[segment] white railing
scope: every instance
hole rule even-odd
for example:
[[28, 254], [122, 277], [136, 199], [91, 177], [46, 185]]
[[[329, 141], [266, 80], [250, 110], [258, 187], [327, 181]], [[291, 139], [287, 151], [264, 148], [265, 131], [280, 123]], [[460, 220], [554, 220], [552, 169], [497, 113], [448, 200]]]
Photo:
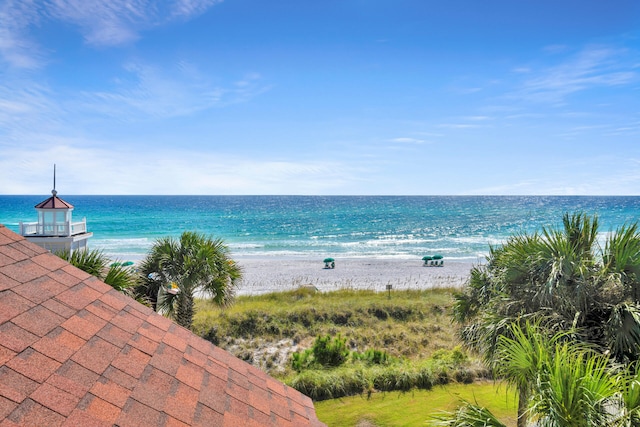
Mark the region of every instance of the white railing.
[[71, 235], [81, 234], [87, 232], [86, 221], [84, 218], [82, 222], [76, 222], [71, 224]]
[[37, 222], [27, 223], [19, 223], [20, 233], [23, 236], [31, 236], [35, 235], [40, 236], [69, 236], [86, 233], [87, 229], [86, 224], [86, 218], [82, 222], [68, 223], [70, 222], [60, 223], [46, 223], [42, 224]]

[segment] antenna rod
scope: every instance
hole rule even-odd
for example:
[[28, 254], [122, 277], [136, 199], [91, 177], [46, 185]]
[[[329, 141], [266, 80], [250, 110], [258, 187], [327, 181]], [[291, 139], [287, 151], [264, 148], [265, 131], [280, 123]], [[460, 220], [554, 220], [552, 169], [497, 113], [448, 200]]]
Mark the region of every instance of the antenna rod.
[[55, 188], [56, 186], [56, 166], [54, 163], [53, 185], [52, 195], [55, 196], [56, 196], [57, 192]]

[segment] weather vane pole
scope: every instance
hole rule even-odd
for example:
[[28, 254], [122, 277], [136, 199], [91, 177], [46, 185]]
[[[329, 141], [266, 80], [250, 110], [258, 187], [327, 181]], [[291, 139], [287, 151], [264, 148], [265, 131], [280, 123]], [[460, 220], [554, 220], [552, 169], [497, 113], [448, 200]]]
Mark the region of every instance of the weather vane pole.
[[57, 192], [56, 189], [56, 164], [54, 164], [53, 182], [53, 187], [52, 194], [55, 196]]

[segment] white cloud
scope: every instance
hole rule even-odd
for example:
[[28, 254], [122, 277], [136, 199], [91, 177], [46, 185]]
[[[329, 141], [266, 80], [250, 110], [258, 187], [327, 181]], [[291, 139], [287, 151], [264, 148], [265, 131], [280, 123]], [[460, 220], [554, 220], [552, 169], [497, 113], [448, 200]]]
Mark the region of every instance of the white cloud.
[[0, 83], [0, 146], [4, 138], [13, 144], [20, 134], [27, 133], [36, 128], [43, 130], [54, 128], [58, 126], [62, 108], [53, 98], [50, 90], [45, 86], [30, 81], [24, 82], [15, 79], [11, 79]]
[[555, 159], [531, 171], [523, 171], [515, 176], [512, 183], [501, 183], [494, 186], [479, 187], [465, 192], [469, 194], [504, 195], [591, 195], [640, 195], [640, 161], [636, 158], [627, 158], [623, 155], [600, 155], [596, 153], [592, 156], [587, 155], [570, 159]]
[[113, 117], [118, 117], [130, 120], [141, 118], [157, 118], [182, 116], [214, 107], [246, 101], [269, 89], [269, 86], [262, 84], [260, 75], [255, 73], [244, 76], [235, 82], [224, 85], [215, 84], [207, 77], [201, 74], [194, 65], [182, 62], [172, 69], [167, 67], [161, 68], [139, 63], [128, 64], [125, 68], [126, 73], [115, 82], [115, 86], [112, 91], [90, 92], [83, 92], [82, 109], [96, 112]]
[[186, 19], [199, 15], [220, 0], [177, 0], [166, 2], [151, 0], [49, 0], [48, 11], [55, 18], [61, 21], [71, 23], [79, 27], [87, 43], [98, 45], [115, 45], [128, 42], [136, 39], [140, 31], [170, 22], [177, 18]]
[[480, 125], [465, 123], [443, 123], [438, 125], [439, 128], [456, 129], [463, 129], [476, 128], [481, 127]]
[[395, 138], [388, 140], [391, 142], [401, 144], [408, 144], [421, 145], [425, 143], [427, 141], [420, 139], [405, 137], [398, 137], [400, 138]]
[[532, 70], [530, 74], [532, 75], [512, 97], [532, 101], [558, 104], [564, 102], [567, 97], [577, 92], [599, 87], [623, 86], [638, 81], [638, 74], [629, 63], [635, 53], [624, 50], [602, 46], [590, 46], [561, 64], [536, 72]]
[[39, 23], [40, 19], [38, 11], [39, 9], [34, 0], [8, 0], [0, 5], [0, 56], [4, 58], [9, 65], [20, 68], [25, 68], [29, 69], [38, 67], [42, 60], [42, 52], [35, 42], [28, 35], [29, 28]]
[[484, 116], [479, 115], [475, 116], [471, 116], [465, 117], [466, 120], [473, 121], [483, 121], [492, 120], [493, 118], [488, 116]]
[[169, 0], [165, 1], [149, 0], [8, 0], [0, 6], [0, 54], [8, 64], [20, 68], [35, 68], [41, 65], [44, 60], [43, 49], [30, 37], [30, 28], [46, 21], [55, 21], [76, 26], [87, 44], [98, 46], [111, 46], [136, 41], [140, 32], [178, 20], [186, 20], [203, 13], [222, 0]]
[[173, 16], [191, 17], [199, 15], [204, 12], [210, 7], [218, 3], [222, 2], [222, 0], [175, 0], [173, 7]]
[[[87, 148], [106, 145], [104, 141], [97, 141], [66, 138], [52, 138], [38, 146], [38, 156], [29, 156], [35, 146], [21, 147], [16, 145], [5, 150], [0, 157], [0, 194], [44, 194], [50, 190], [53, 163], [57, 164], [57, 186], [61, 195], [66, 194], [309, 194], [330, 193], [353, 179], [354, 169], [338, 161], [315, 160], [311, 161], [270, 159], [231, 156], [214, 152], [160, 149], [149, 151], [137, 147], [104, 149]], [[20, 176], [19, 183], [12, 178]]]

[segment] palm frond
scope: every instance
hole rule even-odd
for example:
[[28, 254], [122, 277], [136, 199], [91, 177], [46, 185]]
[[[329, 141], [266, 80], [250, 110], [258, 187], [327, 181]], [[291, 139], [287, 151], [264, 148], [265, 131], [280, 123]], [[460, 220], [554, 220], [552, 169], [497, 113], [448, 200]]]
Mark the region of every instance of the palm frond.
[[103, 282], [111, 286], [115, 289], [122, 292], [134, 286], [135, 284], [135, 280], [133, 272], [130, 267], [119, 265], [112, 265], [109, 269], [106, 275], [103, 280]]
[[617, 392], [615, 379], [609, 372], [609, 359], [593, 352], [577, 350], [569, 342], [557, 346], [550, 361], [536, 380], [536, 392], [532, 394], [532, 402], [530, 410], [539, 426], [573, 426], [582, 427], [607, 425], [613, 417], [609, 409], [614, 406]]
[[631, 361], [636, 360], [640, 354], [640, 308], [637, 304], [627, 303], [622, 303], [615, 306], [611, 309], [611, 314], [606, 323], [604, 330], [609, 348], [616, 359]]
[[76, 250], [70, 253], [68, 251], [55, 253], [60, 257], [81, 270], [102, 280], [105, 276], [105, 272], [109, 264], [109, 259], [102, 251], [94, 249], [85, 249], [81, 250]]
[[466, 401], [454, 412], [445, 412], [433, 416], [429, 425], [441, 427], [507, 427], [501, 422], [492, 414], [490, 410], [484, 407]]

